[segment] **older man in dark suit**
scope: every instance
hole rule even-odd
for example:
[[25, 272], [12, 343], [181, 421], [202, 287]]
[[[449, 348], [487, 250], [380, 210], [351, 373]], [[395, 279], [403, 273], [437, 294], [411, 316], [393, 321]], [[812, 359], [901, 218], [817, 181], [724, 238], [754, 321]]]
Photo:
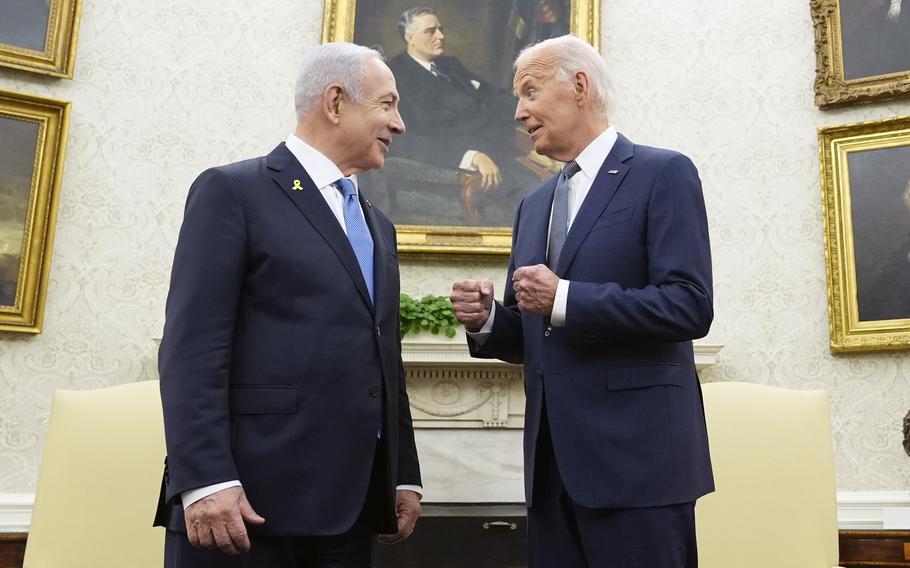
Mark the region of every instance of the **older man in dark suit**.
[[457, 316], [470, 332], [471, 354], [524, 364], [526, 386], [525, 473], [529, 523], [530, 568], [611, 568], [615, 567], [694, 568], [697, 564], [694, 512], [695, 499], [714, 490], [701, 394], [691, 341], [706, 334], [713, 318], [711, 266], [707, 222], [699, 178], [691, 160], [676, 152], [634, 144], [608, 124], [609, 89], [604, 63], [593, 47], [570, 35], [533, 45], [517, 58], [514, 85], [519, 98], [515, 118], [522, 122], [539, 152], [567, 164], [563, 171], [521, 200], [515, 222], [507, 288], [501, 304], [493, 302], [491, 281], [456, 282], [451, 296]]
[[518, 146], [514, 122], [503, 120], [501, 110], [514, 103], [510, 95], [495, 93], [488, 82], [473, 73], [456, 58], [445, 54], [445, 37], [442, 25], [431, 8], [419, 7], [404, 12], [398, 24], [399, 32], [406, 45], [406, 50], [388, 61], [402, 95], [401, 112], [410, 132], [390, 154], [444, 167], [476, 172], [482, 177], [481, 186], [486, 191], [484, 197], [477, 197], [480, 219], [488, 224], [505, 225], [511, 224], [512, 206], [528, 188], [539, 183], [540, 178], [515, 160], [530, 151], [530, 145]]
[[358, 191], [355, 174], [381, 167], [394, 135], [404, 133], [394, 77], [377, 52], [361, 46], [339, 43], [319, 46], [307, 54], [296, 85], [297, 129], [269, 155], [206, 170], [191, 187], [175, 256], [159, 362], [168, 457], [156, 523], [167, 526], [165, 567], [265, 566], [279, 568], [370, 567], [371, 534], [385, 533], [381, 539], [391, 543], [409, 537], [419, 514], [420, 475], [400, 353], [399, 326], [399, 282], [394, 225]]

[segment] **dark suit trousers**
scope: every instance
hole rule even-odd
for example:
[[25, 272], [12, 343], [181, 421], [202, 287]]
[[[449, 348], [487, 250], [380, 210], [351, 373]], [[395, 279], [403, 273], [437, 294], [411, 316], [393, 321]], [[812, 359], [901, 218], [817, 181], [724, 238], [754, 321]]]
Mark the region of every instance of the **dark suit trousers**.
[[529, 568], [697, 568], [697, 556], [694, 511], [694, 502], [667, 506], [624, 509], [593, 509], [578, 505], [571, 499], [563, 485], [553, 451], [545, 405], [541, 415], [541, 423], [536, 452], [533, 505], [528, 510]]
[[[382, 523], [383, 500], [381, 487], [385, 486], [384, 475], [385, 468], [381, 445], [377, 443], [377, 450], [366, 501], [358, 519], [348, 531], [340, 535], [322, 536], [276, 536], [250, 535], [251, 551], [235, 556], [228, 556], [218, 551], [200, 550], [190, 544], [185, 534], [168, 530], [166, 534], [164, 568], [371, 568], [371, 548], [376, 532], [375, 527]], [[299, 514], [307, 514], [306, 510]]]

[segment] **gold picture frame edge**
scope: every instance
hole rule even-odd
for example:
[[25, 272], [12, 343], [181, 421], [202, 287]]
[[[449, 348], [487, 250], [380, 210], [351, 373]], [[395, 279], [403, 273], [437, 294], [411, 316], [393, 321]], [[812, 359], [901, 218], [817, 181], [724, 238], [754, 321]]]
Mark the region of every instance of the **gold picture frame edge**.
[[[404, 257], [418, 259], [445, 259], [449, 260], [508, 257], [511, 250], [511, 227], [493, 229], [464, 227], [395, 225], [398, 236], [398, 253]], [[334, 41], [353, 41], [356, 6], [356, 0], [324, 0], [322, 43]], [[571, 0], [570, 27], [571, 32], [592, 45], [600, 52], [600, 0]]]
[[82, 10], [83, 0], [52, 0], [51, 11], [57, 10], [59, 16], [55, 22], [55, 29], [48, 36], [48, 44], [50, 44], [50, 53], [30, 50], [7, 44], [0, 43], [0, 66], [59, 78], [72, 79], [74, 74], [74, 63]]
[[0, 90], [0, 110], [8, 114], [44, 121], [44, 145], [35, 151], [43, 156], [33, 173], [38, 173], [38, 180], [34, 189], [35, 194], [29, 196], [30, 230], [27, 238], [28, 255], [24, 260], [22, 301], [19, 311], [0, 311], [0, 332], [12, 332], [38, 334], [43, 328], [49, 278], [62, 181], [72, 104], [66, 101], [10, 91]]
[[853, 146], [864, 145], [880, 149], [902, 144], [888, 144], [887, 140], [899, 137], [910, 137], [910, 115], [898, 117], [823, 127], [818, 129], [826, 279], [829, 326], [829, 347], [832, 354], [910, 349], [910, 320], [884, 320], [874, 323], [854, 321], [852, 314], [857, 312], [855, 279], [848, 278], [848, 273], [856, 268], [853, 252], [846, 246], [852, 242], [852, 224], [850, 211], [845, 211], [841, 204], [849, 200], [849, 187], [844, 187], [837, 170], [846, 168], [839, 160], [840, 148], [848, 144]]
[[864, 104], [874, 102], [882, 102], [910, 96], [910, 71], [845, 80], [843, 68], [843, 42], [839, 14], [839, 0], [810, 0], [810, 9], [814, 30], [816, 60], [815, 103], [819, 108], [824, 110], [852, 104]]

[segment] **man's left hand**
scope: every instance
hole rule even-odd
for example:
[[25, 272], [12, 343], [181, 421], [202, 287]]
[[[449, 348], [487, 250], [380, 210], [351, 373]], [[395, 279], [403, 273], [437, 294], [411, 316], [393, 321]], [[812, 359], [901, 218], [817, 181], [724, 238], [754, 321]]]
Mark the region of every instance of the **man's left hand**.
[[520, 267], [514, 271], [512, 280], [519, 309], [524, 313], [530, 313], [546, 317], [551, 316], [559, 279], [546, 265], [539, 264], [532, 266]]
[[406, 539], [413, 533], [415, 525], [422, 512], [419, 495], [411, 490], [397, 490], [396, 499], [397, 533], [393, 534], [379, 535], [378, 539], [380, 543], [387, 544], [394, 544], [402, 541]]

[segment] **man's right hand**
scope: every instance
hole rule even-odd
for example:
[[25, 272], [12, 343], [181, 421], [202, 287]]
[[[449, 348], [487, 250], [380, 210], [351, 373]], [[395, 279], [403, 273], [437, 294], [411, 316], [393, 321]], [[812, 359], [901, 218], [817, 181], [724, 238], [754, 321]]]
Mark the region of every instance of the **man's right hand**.
[[477, 168], [482, 177], [481, 185], [484, 191], [499, 185], [502, 181], [500, 170], [494, 161], [487, 154], [478, 151], [472, 161], [472, 165]]
[[474, 332], [479, 331], [489, 318], [493, 305], [493, 283], [489, 280], [466, 280], [454, 283], [450, 297], [456, 318], [464, 325], [467, 331]]
[[222, 490], [203, 498], [187, 507], [185, 511], [185, 519], [188, 538], [192, 545], [200, 549], [218, 550], [229, 555], [236, 555], [250, 550], [250, 543], [245, 523], [259, 525], [264, 523], [265, 519], [257, 514], [250, 505], [241, 486], [234, 486]]

